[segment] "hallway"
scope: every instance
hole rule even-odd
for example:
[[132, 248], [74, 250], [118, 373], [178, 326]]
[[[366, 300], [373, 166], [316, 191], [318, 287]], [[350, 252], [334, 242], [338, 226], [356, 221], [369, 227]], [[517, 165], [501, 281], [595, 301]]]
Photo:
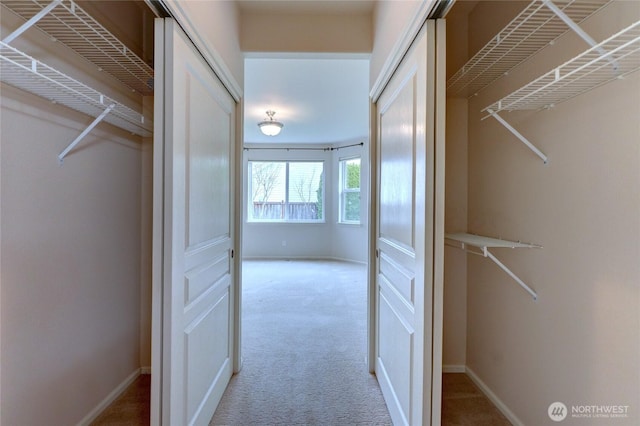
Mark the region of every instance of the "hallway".
[[368, 373], [366, 361], [366, 310], [367, 306], [366, 267], [360, 264], [329, 261], [243, 261], [243, 370], [234, 376], [210, 424], [215, 425], [239, 424], [246, 425], [285, 424], [327, 425], [332, 424], [391, 424], [380, 390], [374, 376]]

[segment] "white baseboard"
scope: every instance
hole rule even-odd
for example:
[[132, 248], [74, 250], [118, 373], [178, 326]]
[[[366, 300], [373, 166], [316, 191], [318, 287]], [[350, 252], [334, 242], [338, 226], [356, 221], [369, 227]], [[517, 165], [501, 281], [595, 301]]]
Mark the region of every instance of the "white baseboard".
[[326, 256], [244, 256], [242, 260], [249, 260], [247, 261], [256, 260], [258, 261], [263, 260], [300, 260], [323, 261], [339, 261], [344, 262], [361, 264], [365, 265], [368, 263], [366, 262], [351, 259]]
[[467, 365], [466, 372], [471, 379], [482, 391], [494, 404], [511, 423], [516, 426], [524, 426], [524, 424], [507, 406]]
[[79, 422], [77, 426], [87, 426], [91, 423], [113, 402], [130, 386], [141, 373], [141, 369], [137, 369], [132, 373], [111, 392]]
[[141, 375], [146, 374], [151, 374], [151, 367], [149, 366], [147, 367], [141, 367], [140, 369], [140, 373]]
[[367, 265], [368, 263], [369, 262], [352, 259], [337, 257], [329, 257], [326, 259], [333, 260], [343, 262], [359, 264], [363, 265]]
[[466, 371], [466, 366], [464, 365], [443, 365], [442, 368], [443, 373], [465, 373]]
[[284, 261], [287, 260], [328, 260], [328, 257], [314, 256], [288, 256], [285, 255], [281, 256], [243, 256], [242, 260], [259, 260], [257, 261], [276, 260]]

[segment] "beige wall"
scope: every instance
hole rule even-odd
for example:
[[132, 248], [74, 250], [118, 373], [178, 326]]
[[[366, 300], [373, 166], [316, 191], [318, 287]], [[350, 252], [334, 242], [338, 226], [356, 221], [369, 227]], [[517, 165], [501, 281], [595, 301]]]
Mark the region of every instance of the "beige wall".
[[373, 21], [373, 46], [371, 58], [370, 73], [370, 86], [373, 86], [382, 70], [386, 60], [393, 52], [394, 47], [402, 35], [403, 32], [412, 20], [420, 6], [421, 1], [417, 0], [390, 0], [377, 2], [374, 10]]
[[[468, 174], [467, 149], [468, 142], [467, 127], [467, 99], [447, 99], [445, 186], [445, 232], [466, 232], [467, 224], [467, 178]], [[465, 252], [455, 248], [446, 246], [444, 261], [443, 362], [446, 371], [448, 367], [464, 367], [466, 360], [467, 295], [467, 256]]]
[[[468, 152], [467, 115], [468, 103], [466, 99], [447, 98], [446, 125], [445, 208], [445, 232], [467, 232]], [[443, 362], [445, 371], [461, 371], [466, 363], [467, 292], [467, 254], [455, 248], [446, 246], [444, 261]], [[447, 79], [467, 61], [467, 12], [468, 5], [458, 4], [447, 17]]]
[[[369, 147], [368, 138], [361, 138], [333, 145], [341, 146], [364, 142], [364, 146], [356, 146], [332, 151], [332, 161], [334, 166], [333, 179], [334, 197], [335, 203], [333, 209], [333, 229], [331, 235], [332, 240], [331, 249], [331, 258], [350, 260], [364, 263], [368, 263], [368, 217], [369, 209], [367, 196], [369, 189], [368, 179], [369, 175]], [[338, 223], [339, 217], [339, 160], [357, 156], [361, 158], [361, 200], [360, 207], [361, 221], [360, 225], [342, 224]]]
[[[468, 227], [469, 232], [544, 245], [542, 250], [495, 250], [495, 254], [539, 294], [537, 303], [493, 263], [479, 256], [468, 257], [467, 365], [522, 423], [533, 425], [551, 424], [546, 410], [551, 402], [561, 401], [568, 405], [630, 405], [629, 417], [611, 423], [628, 425], [640, 423], [640, 338], [638, 333], [640, 289], [640, 197], [640, 121], [640, 72], [618, 80], [545, 111], [504, 113], [506, 119], [551, 158], [548, 167], [494, 120], [480, 121], [482, 108], [587, 47], [572, 32], [470, 100], [467, 120], [469, 124]], [[640, 3], [620, 1], [585, 23], [584, 28], [598, 41], [640, 18]], [[470, 15], [469, 42], [471, 47], [477, 34], [498, 30], [488, 28], [503, 2], [483, 3]], [[568, 419], [562, 424], [591, 425], [603, 424], [601, 419]]]
[[150, 369], [151, 365], [152, 298], [152, 251], [153, 219], [153, 147], [152, 138], [145, 138], [142, 143], [140, 172], [141, 178], [141, 208], [140, 253], [141, 263], [140, 282], [140, 366], [146, 370]]
[[349, 15], [332, 15], [304, 14], [300, 15], [284, 14], [258, 14], [244, 13], [241, 17], [241, 47], [244, 52], [290, 52], [337, 53], [370, 53], [372, 48], [372, 23], [371, 16], [359, 14]]
[[[165, 4], [177, 15], [180, 22], [187, 31], [198, 48], [209, 50], [202, 52], [207, 59], [211, 59], [208, 54], [214, 55], [214, 60], [233, 78], [236, 89], [242, 90], [244, 73], [244, 59], [240, 47], [239, 35], [240, 29], [240, 15], [235, 1], [229, 0], [204, 0], [200, 1], [178, 0], [164, 0]], [[230, 83], [224, 74], [219, 76], [225, 84]]]
[[148, 63], [153, 65], [153, 49], [154, 15], [144, 2], [136, 1], [120, 1], [116, 3], [109, 1], [80, 0], [75, 2], [90, 15], [104, 26], [134, 53]]
[[[92, 121], [91, 117], [75, 112], [3, 84], [0, 100], [0, 173], [1, 177], [0, 198], [2, 213], [0, 220], [1, 312], [1, 424], [9, 425], [76, 424], [140, 366], [140, 299], [141, 155], [139, 138], [106, 124], [99, 124], [67, 157], [61, 167], [56, 156]], [[134, 108], [142, 99], [96, 71], [94, 67], [35, 30], [30, 30], [15, 41], [15, 45]], [[20, 23], [12, 14], [2, 13], [2, 36]]]
[[104, 126], [91, 134], [78, 149], [67, 157], [63, 166], [58, 166], [57, 155], [86, 125], [87, 118], [81, 114], [62, 111], [47, 102], [3, 86], [1, 99], [2, 153], [1, 162], [2, 184], [2, 260], [2, 423], [9, 425], [74, 424], [79, 421], [139, 366], [140, 264], [140, 149], [126, 134], [113, 132]]

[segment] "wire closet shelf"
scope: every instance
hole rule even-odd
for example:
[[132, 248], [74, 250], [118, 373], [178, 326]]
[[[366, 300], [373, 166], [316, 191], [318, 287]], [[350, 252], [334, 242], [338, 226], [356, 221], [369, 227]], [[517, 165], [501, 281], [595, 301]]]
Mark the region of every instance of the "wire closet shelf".
[[[534, 0], [506, 26], [456, 72], [447, 82], [447, 91], [449, 95], [467, 97], [475, 94], [505, 74], [569, 30], [567, 24], [552, 10], [548, 0]], [[581, 22], [611, 2], [611, 0], [555, 0], [554, 2], [561, 11], [575, 22]]]
[[56, 0], [53, 7], [51, 0], [2, 0], [2, 5], [16, 14], [27, 20], [31, 19], [49, 6], [49, 11], [38, 19], [35, 26], [51, 37], [69, 47], [102, 70], [110, 74], [133, 90], [143, 95], [151, 95], [153, 91], [153, 69], [127, 47], [116, 37], [73, 1], [69, 0]]
[[[469, 253], [479, 255], [488, 258], [507, 274], [535, 300], [539, 297], [536, 292], [512, 271], [492, 253], [489, 249], [498, 248], [542, 248], [541, 246], [533, 244], [505, 240], [473, 234], [465, 233], [445, 233], [445, 239], [448, 240], [447, 245], [462, 249]], [[480, 252], [469, 250], [468, 246], [480, 249]]]
[[64, 74], [29, 56], [17, 49], [0, 41], [0, 77], [3, 82], [36, 95], [78, 111], [95, 117], [100, 115], [109, 107], [113, 106], [109, 113], [104, 117], [104, 121], [143, 137], [150, 137], [152, 133], [152, 123], [145, 120], [143, 115], [84, 84]]
[[559, 66], [482, 110], [486, 112], [496, 113], [504, 110], [508, 111], [523, 110], [535, 110], [552, 107], [559, 103], [563, 102], [616, 79], [623, 78], [624, 76], [640, 69], [640, 21], [626, 28], [569, 61]]

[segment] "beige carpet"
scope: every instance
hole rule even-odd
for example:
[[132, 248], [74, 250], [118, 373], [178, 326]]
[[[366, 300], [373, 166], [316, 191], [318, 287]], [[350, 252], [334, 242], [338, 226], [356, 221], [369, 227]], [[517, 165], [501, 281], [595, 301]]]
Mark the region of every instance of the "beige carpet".
[[366, 269], [364, 265], [341, 262], [297, 261], [245, 261], [243, 272], [243, 370], [233, 377], [210, 424], [221, 425], [390, 425], [391, 421], [375, 377], [368, 373], [366, 362], [366, 310], [367, 306]]
[[443, 374], [442, 424], [442, 425], [451, 426], [510, 426], [511, 424], [493, 404], [472, 381], [466, 374], [454, 373]]
[[114, 403], [109, 406], [95, 421], [90, 424], [93, 426], [129, 426], [133, 425], [138, 426], [149, 425], [150, 421], [150, 386], [151, 376], [148, 374], [143, 374], [138, 377]]

